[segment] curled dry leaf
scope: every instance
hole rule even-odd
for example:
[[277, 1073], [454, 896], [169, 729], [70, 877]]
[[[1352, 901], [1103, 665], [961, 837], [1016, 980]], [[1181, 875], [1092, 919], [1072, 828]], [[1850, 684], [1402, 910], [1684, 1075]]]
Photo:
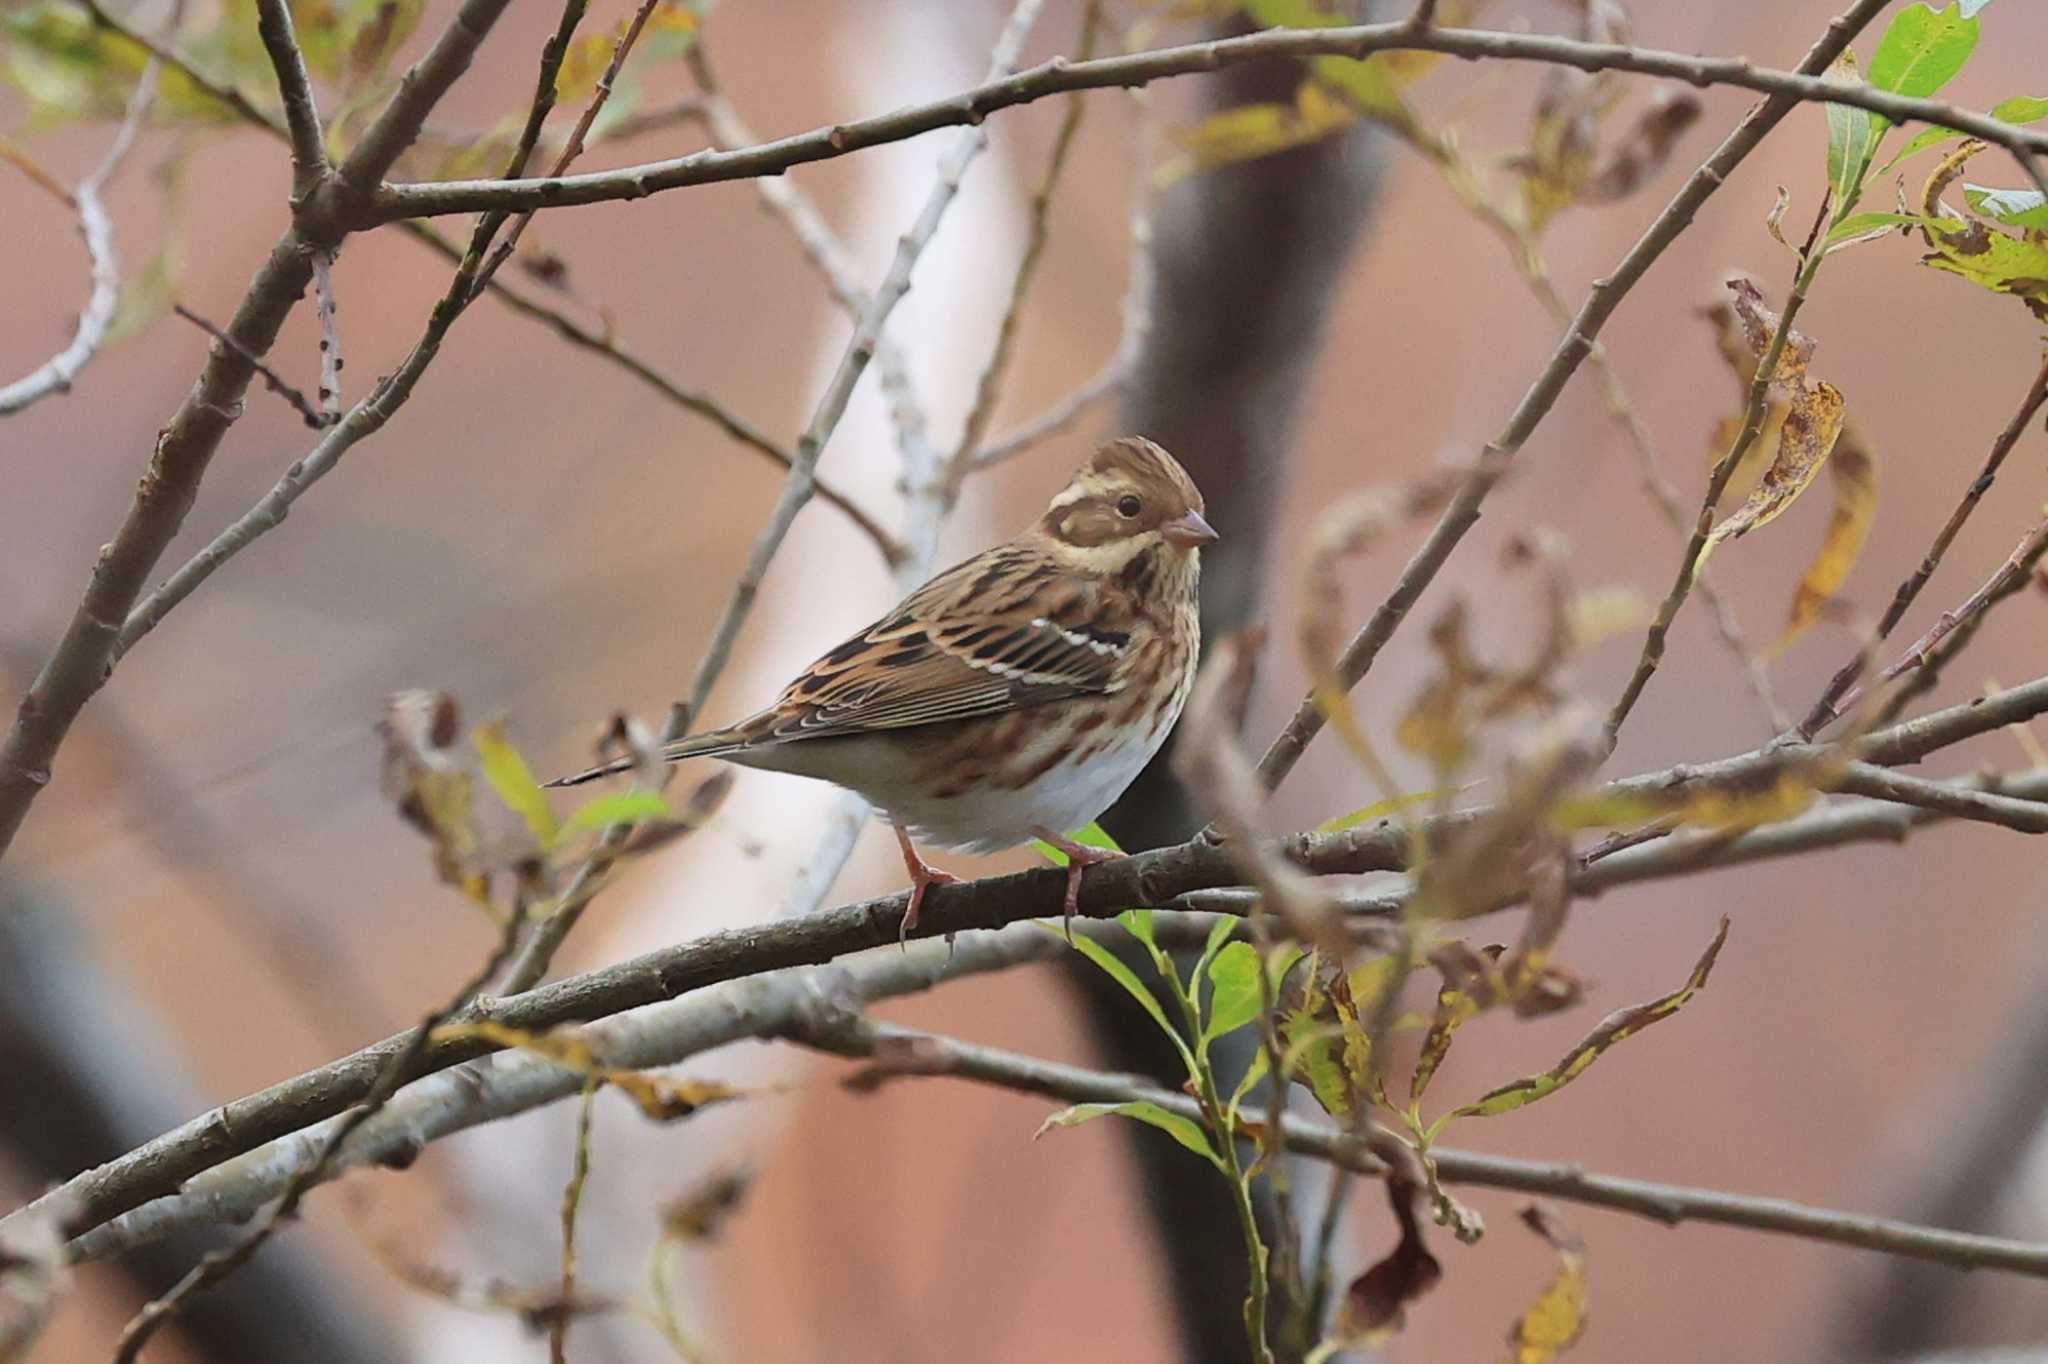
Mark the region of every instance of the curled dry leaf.
[[1319, 884], [1274, 851], [1259, 824], [1259, 812], [1266, 795], [1255, 766], [1238, 741], [1235, 722], [1249, 688], [1259, 634], [1247, 631], [1219, 641], [1197, 678], [1180, 722], [1172, 769], [1223, 834], [1241, 870], [1261, 893], [1263, 908], [1277, 915], [1302, 942], [1322, 944], [1340, 957], [1349, 945], [1345, 928]]
[[539, 1335], [558, 1321], [621, 1310], [626, 1304], [615, 1298], [578, 1289], [565, 1297], [558, 1281], [542, 1285], [524, 1285], [493, 1277], [475, 1276], [418, 1258], [391, 1236], [372, 1236], [365, 1238], [376, 1259], [399, 1281], [424, 1295], [468, 1311], [516, 1316], [528, 1331]]
[[1454, 1117], [1491, 1116], [1509, 1112], [1548, 1096], [1578, 1077], [1611, 1046], [1674, 1014], [1705, 985], [1729, 931], [1729, 920], [1723, 917], [1717, 931], [1681, 988], [1646, 1004], [1625, 1008], [1610, 1015], [1550, 1069], [1496, 1088], [1474, 1102], [1453, 1110], [1433, 1126], [1432, 1135]]
[[13, 1364], [25, 1360], [69, 1284], [66, 1223], [78, 1210], [74, 1197], [61, 1196], [46, 1200], [33, 1216], [13, 1219], [0, 1237], [0, 1364]]
[[1590, 177], [1579, 193], [1581, 203], [1607, 202], [1631, 195], [1662, 168], [1681, 135], [1697, 121], [1703, 109], [1698, 98], [1687, 91], [1665, 89], [1657, 91], [1626, 137], [1609, 152], [1606, 160]]
[[1385, 1341], [1403, 1325], [1407, 1308], [1442, 1279], [1442, 1267], [1425, 1242], [1421, 1209], [1429, 1197], [1426, 1182], [1404, 1166], [1391, 1166], [1385, 1180], [1388, 1196], [1400, 1232], [1394, 1249], [1349, 1283], [1345, 1292], [1331, 1341], [1341, 1348], [1369, 1347]]
[[1584, 1243], [1570, 1227], [1543, 1205], [1533, 1203], [1521, 1211], [1521, 1220], [1554, 1249], [1561, 1262], [1556, 1276], [1512, 1326], [1508, 1338], [1512, 1353], [1508, 1364], [1549, 1364], [1581, 1338], [1587, 1318], [1587, 1292]]
[[1942, 201], [1943, 192], [1960, 177], [1966, 164], [1986, 148], [1983, 142], [1969, 138], [1939, 164], [1923, 188], [1921, 203], [1923, 233], [1930, 250], [1921, 263], [1961, 277], [1990, 291], [2015, 296], [2039, 319], [2048, 322], [2048, 203], [2037, 192], [1988, 190], [1973, 186], [1966, 187], [1967, 212], [1960, 212]]
[[[1813, 481], [1835, 447], [1847, 408], [1840, 392], [1827, 382], [1809, 382], [1807, 371], [1815, 343], [1795, 330], [1789, 334], [1771, 383], [1769, 416], [1775, 420], [1777, 438], [1771, 462], [1741, 507], [1714, 527], [1702, 548], [1695, 572], [1719, 545], [1766, 525], [1786, 510]], [[1753, 283], [1738, 276], [1727, 281], [1734, 301], [1733, 310], [1742, 340], [1756, 358], [1766, 353], [1779, 321]], [[1779, 417], [1775, 404], [1782, 402], [1783, 412]]]
[[753, 1092], [720, 1083], [651, 1075], [644, 1072], [614, 1068], [603, 1063], [578, 1028], [572, 1026], [539, 1033], [487, 1022], [448, 1024], [434, 1030], [434, 1042], [479, 1039], [532, 1053], [563, 1069], [618, 1089], [636, 1104], [649, 1119], [662, 1122], [684, 1118], [705, 1106], [751, 1096]]
[[[1854, 568], [1875, 518], [1878, 481], [1875, 449], [1854, 417], [1844, 412], [1828, 465], [1834, 490], [1834, 508], [1819, 551], [1802, 576], [1780, 635], [1765, 653], [1767, 659], [1783, 652], [1817, 621]], [[1760, 351], [1752, 349], [1753, 334], [1728, 304], [1718, 303], [1700, 311], [1714, 329], [1718, 351], [1729, 364], [1744, 397], [1756, 371]], [[1731, 491], [1757, 482], [1765, 470], [1777, 466], [1783, 427], [1791, 403], [1786, 398], [1775, 398], [1768, 404], [1762, 433], [1729, 482]], [[1724, 419], [1714, 435], [1719, 451], [1730, 448], [1742, 423], [1739, 415]], [[1764, 329], [1764, 342], [1768, 344], [1769, 328]]]

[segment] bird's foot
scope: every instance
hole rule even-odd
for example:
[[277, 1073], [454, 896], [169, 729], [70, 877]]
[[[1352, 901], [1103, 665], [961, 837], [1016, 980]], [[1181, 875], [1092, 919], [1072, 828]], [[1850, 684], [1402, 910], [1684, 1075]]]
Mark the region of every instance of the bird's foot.
[[[907, 948], [907, 934], [918, 925], [923, 898], [930, 886], [956, 883], [961, 879], [926, 863], [916, 850], [906, 831], [898, 826], [895, 831], [906, 867], [912, 882], [908, 903], [899, 927], [899, 946]], [[947, 935], [950, 947], [952, 935]]]
[[1036, 837], [1060, 851], [1068, 857], [1063, 905], [1063, 926], [1068, 942], [1072, 942], [1071, 921], [1078, 911], [1078, 893], [1081, 877], [1086, 867], [1118, 859], [1126, 855], [1120, 852], [1078, 843], [1061, 835], [1039, 828], [1033, 830]]

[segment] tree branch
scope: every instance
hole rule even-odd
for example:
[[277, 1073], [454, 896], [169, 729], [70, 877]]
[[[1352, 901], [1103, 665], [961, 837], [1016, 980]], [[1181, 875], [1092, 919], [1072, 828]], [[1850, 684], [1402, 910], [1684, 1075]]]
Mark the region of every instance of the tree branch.
[[[1883, 114], [1895, 123], [1920, 122], [1954, 129], [2007, 149], [2048, 193], [2048, 183], [2026, 159], [2048, 150], [2048, 135], [1936, 101], [1830, 81], [1810, 57], [1793, 73], [1757, 67], [1739, 58], [1714, 58], [1540, 35], [1388, 24], [1313, 29], [1282, 29], [1083, 62], [1059, 58], [940, 100], [879, 116], [820, 128], [736, 152], [712, 151], [584, 175], [518, 181], [478, 180], [388, 185], [378, 192], [368, 215], [375, 221], [497, 210], [518, 211], [638, 198], [675, 188], [768, 175], [947, 127], [976, 124], [993, 112], [1071, 91], [1140, 85], [1248, 61], [1333, 55], [1361, 58], [1381, 51], [1422, 50], [1476, 59], [1538, 62], [1592, 71], [1616, 70], [1680, 80], [1699, 87], [1728, 84], [1768, 95], [1766, 127], [1799, 101], [1845, 104]], [[1817, 46], [1835, 56], [1882, 5], [1860, 0]]]
[[[1687, 1221], [1716, 1223], [1865, 1248], [1972, 1269], [1993, 1269], [2048, 1279], [2048, 1245], [1956, 1232], [1766, 1198], [1594, 1174], [1575, 1164], [1543, 1163], [1437, 1146], [1430, 1156], [1444, 1182], [1519, 1190], [1629, 1213], [1672, 1227]], [[1146, 1102], [1200, 1122], [1200, 1107], [1192, 1098], [1142, 1082], [855, 1017], [808, 1024], [791, 1039], [812, 1048], [854, 1057], [886, 1056], [879, 1075], [945, 1075], [1069, 1102]], [[1286, 1148], [1371, 1176], [1384, 1175], [1387, 1166], [1370, 1148], [1371, 1138], [1282, 1114], [1280, 1130]], [[1245, 1112], [1246, 1123], [1270, 1123], [1270, 1113]]]
[[[1595, 282], [1548, 363], [1525, 394], [1502, 433], [1489, 444], [1384, 601], [1345, 648], [1335, 672], [1344, 689], [1355, 688], [1465, 534], [1478, 520], [1482, 503], [1556, 401], [1616, 307], [1739, 164], [1800, 100], [1788, 92], [1775, 94], [1751, 111], [1694, 173], [1612, 272]], [[1283, 781], [1325, 723], [1317, 698], [1309, 696], [1260, 760], [1260, 774], [1269, 790]], [[1855, 0], [1809, 51], [1798, 67], [1804, 81], [1824, 72], [1860, 30], [1884, 8], [1884, 0]]]
[[[531, 1031], [601, 1018], [746, 976], [825, 962], [862, 949], [897, 944], [908, 893], [900, 892], [793, 919], [713, 934], [543, 987], [472, 1006], [452, 1021], [489, 1021]], [[403, 1033], [209, 1112], [112, 1162], [82, 1173], [53, 1195], [76, 1199], [75, 1230], [88, 1229], [176, 1188], [207, 1169], [339, 1113], [362, 1098], [408, 1039]], [[1846, 811], [1790, 822], [1740, 835], [1704, 835], [1696, 842], [1673, 840], [1611, 856], [1574, 879], [1574, 891], [1587, 894], [1629, 880], [1707, 866], [1721, 866], [1869, 837], [1899, 836], [1932, 813], [1879, 809]], [[1083, 918], [1107, 918], [1132, 905], [1171, 906], [1188, 892], [1240, 885], [1243, 877], [1231, 848], [1200, 840], [1090, 866], [1079, 881], [1078, 910]], [[1045, 868], [931, 888], [912, 939], [1003, 927], [1054, 910], [1061, 902], [1066, 873]], [[1850, 748], [1852, 755], [1884, 765], [1911, 762], [1960, 741], [2048, 711], [2048, 677], [1871, 734]], [[1409, 843], [1404, 830], [1384, 824], [1334, 833], [1294, 834], [1274, 841], [1276, 854], [1314, 875], [1405, 870]], [[1813, 763], [1829, 751], [1816, 746], [1779, 745], [1705, 765], [1685, 765], [1605, 784], [1596, 797], [1667, 794], [1768, 780], [1788, 765]], [[467, 1039], [428, 1044], [401, 1077], [409, 1081], [489, 1053], [491, 1045]], [[1432, 818], [1423, 825], [1432, 841], [1490, 813], [1485, 808]], [[2024, 799], [2048, 794], [2031, 779], [2010, 789]], [[42, 1199], [0, 1221], [32, 1214]]]
[[257, 32], [276, 71], [292, 150], [294, 202], [303, 200], [315, 191], [330, 171], [317, 106], [287, 0], [259, 0]]
[[[1990, 489], [2003, 462], [2048, 397], [2048, 354], [2044, 354], [2042, 363], [2016, 411], [1994, 441], [1983, 466], [1936, 537], [1917, 568], [1899, 585], [1876, 630], [1872, 645], [1887, 639], [1941, 562], [1944, 555], [1982, 497]], [[1844, 696], [1868, 668], [1872, 650], [1868, 646], [1841, 667], [1798, 728], [1799, 737], [1810, 738], [1838, 718]]]

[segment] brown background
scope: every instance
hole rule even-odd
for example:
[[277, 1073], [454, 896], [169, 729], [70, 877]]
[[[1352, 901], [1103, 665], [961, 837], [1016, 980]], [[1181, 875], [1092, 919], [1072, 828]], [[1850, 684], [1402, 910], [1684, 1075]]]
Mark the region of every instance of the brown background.
[[[655, 715], [684, 679], [776, 484], [770, 467], [552, 336], [486, 303], [470, 316], [402, 415], [138, 648], [81, 724], [10, 862], [91, 929], [115, 978], [163, 1016], [209, 1102], [258, 1087], [406, 1022], [484, 950], [486, 926], [430, 882], [423, 852], [377, 798], [370, 725], [387, 690], [426, 684], [510, 715], [540, 767], [567, 766], [613, 707]], [[1547, 1063], [1600, 1012], [1675, 985], [1723, 912], [1736, 924], [1712, 988], [1678, 1020], [1607, 1058], [1565, 1097], [1455, 1134], [1458, 1142], [1623, 1173], [1895, 1214], [1944, 1158], [1952, 1104], [1982, 1081], [2045, 961], [2041, 852], [2006, 833], [1950, 829], [1912, 841], [1618, 893], [1577, 913], [1565, 958], [1596, 985], [1580, 1015], [1474, 1028], [1436, 1084], [1447, 1099]], [[687, 1299], [722, 1360], [1170, 1359], [1165, 1303], [1116, 1132], [1106, 1124], [1030, 1141], [1047, 1104], [938, 1081], [850, 1099], [825, 1067], [757, 1048], [700, 1062], [691, 1073], [796, 1080], [794, 1094], [656, 1132], [607, 1103], [598, 1135], [592, 1253], [619, 1288], [634, 1287], [655, 1198], [736, 1153], [759, 1167], [756, 1197], [723, 1243], [695, 1258]], [[1500, 249], [1425, 166], [1397, 155], [1373, 234], [1348, 271], [1285, 497], [1294, 543], [1333, 495], [1470, 457], [1499, 427], [1555, 340]], [[1884, 498], [1849, 597], [1874, 612], [1944, 518], [2038, 363], [2037, 329], [2018, 307], [1917, 267], [1889, 241], [1832, 260], [1801, 322], [1881, 451]], [[799, 428], [846, 327], [741, 184], [551, 215], [534, 229], [639, 349], [785, 436]], [[11, 693], [54, 636], [206, 343], [171, 320], [101, 356], [72, 395], [0, 424], [0, 640]], [[1579, 1359], [1815, 1358], [1874, 1260], [1838, 1247], [1569, 1211], [1590, 1245], [1594, 1321]], [[1577, 381], [1527, 448], [1520, 469], [1361, 694], [1383, 734], [1427, 669], [1422, 626], [1454, 594], [1471, 592], [1479, 647], [1511, 658], [1530, 643], [1524, 589], [1494, 585], [1494, 548], [1533, 522], [1569, 536], [1577, 581], [1663, 591], [1678, 552], [1589, 384]], [[1802, 224], [1821, 190], [1821, 114], [1791, 116], [1624, 305], [1607, 338], [1673, 474], [1691, 497], [1733, 389], [1692, 311], [1735, 266], [1782, 287], [1789, 262], [1761, 222], [1782, 183]], [[975, 78], [998, 16], [991, 5], [778, 3], [725, 8], [713, 28], [726, 84], [765, 136], [937, 95]], [[455, 1141], [405, 1178], [370, 1179], [372, 1223], [480, 1276], [541, 1277], [552, 1262], [568, 1113], [553, 1112]], [[1120, 103], [1096, 95], [1003, 415], [1020, 419], [1091, 371], [1115, 340], [1127, 159]], [[906, 310], [902, 328], [949, 430], [991, 328], [1054, 112], [1008, 114]], [[563, 967], [775, 912], [785, 860], [807, 845], [795, 786], [750, 774], [713, 836], [601, 902]], [[828, 507], [812, 505], [710, 718], [756, 704], [781, 672], [887, 603], [887, 579]], [[206, 138], [189, 167], [182, 297], [223, 316], [282, 224], [287, 165], [276, 144], [245, 132]], [[1621, 772], [1736, 751], [1766, 737], [1756, 705], [1692, 608], [1613, 765]], [[1486, 1358], [1548, 1267], [1504, 1197], [1474, 1196], [1495, 1230], [1478, 1248], [1441, 1247], [1449, 1275], [1392, 1350], [1401, 1359]], [[84, 266], [58, 209], [9, 173], [0, 179], [0, 373], [24, 373], [67, 336]], [[337, 271], [351, 397], [404, 352], [446, 270], [416, 245], [388, 233], [352, 242]], [[885, 1013], [1027, 1051], [1084, 1058], [1070, 1003], [1045, 970], [964, 983]], [[941, 136], [800, 174], [857, 237], [871, 279], [923, 193]], [[440, 1359], [533, 1355], [511, 1322], [451, 1315], [406, 1296], [363, 1254], [330, 1192], [301, 1230]], [[1832, 10], [1831, 6], [1639, 4], [1640, 41], [1792, 64]], [[1551, 263], [1571, 296], [1610, 265], [1749, 99], [1715, 90], [1671, 167], [1639, 198], [1558, 222]], [[241, 512], [310, 442], [284, 405], [258, 392], [219, 455], [178, 553]], [[2031, 433], [1906, 627], [1916, 630], [1987, 575], [2048, 497], [2039, 433]], [[1828, 512], [1823, 491], [1716, 563], [1754, 636], [1772, 634]], [[1950, 96], [1974, 107], [2037, 92], [2048, 11], [2011, 0], [1987, 12], [1988, 39]], [[944, 549], [956, 558], [1020, 523], [1082, 453], [1077, 434], [978, 484]], [[485, 123], [519, 96], [549, 15], [523, 6], [495, 34], [447, 115]], [[1449, 66], [1423, 88], [1433, 114], [1478, 107], [1497, 146], [1523, 119], [1533, 74]], [[2041, 604], [2021, 598], [1945, 693], [2043, 672]], [[1365, 780], [1323, 744], [1274, 803], [1274, 825], [1296, 827], [1373, 798]], [[865, 398], [822, 466], [889, 518], [897, 505], [883, 429]], [[127, 1304], [91, 1270], [39, 1358], [100, 1358]], [[111, 196], [125, 262], [147, 257], [162, 209], [146, 169], [169, 145], [152, 139]], [[1849, 645], [1824, 625], [1773, 669], [1783, 696], [1802, 707]], [[2048, 1322], [2037, 1286], [1984, 1279], [1988, 1338]], [[893, 887], [901, 874], [872, 830], [834, 899]], [[1611, 697], [1635, 654], [1627, 637], [1585, 656], [1576, 675], [1591, 698]], [[1298, 668], [1277, 655], [1251, 726], [1263, 738], [1299, 695]], [[96, 159], [104, 129], [50, 135], [36, 154], [69, 175]], [[1407, 543], [1374, 554], [1350, 579], [1358, 615], [1399, 568]], [[589, 1358], [653, 1356], [630, 1322], [581, 1334]], [[275, 355], [310, 388], [315, 336], [302, 308]], [[650, 159], [696, 145], [677, 130], [601, 156]], [[1053, 5], [1032, 52], [1068, 46], [1074, 7]], [[1382, 1244], [1386, 1219], [1368, 1194], [1355, 1253]], [[1288, 619], [1293, 566], [1278, 564], [1271, 611]], [[2015, 1213], [2008, 1232], [2048, 1237], [2048, 1218]], [[2004, 738], [1978, 755], [2021, 762]], [[1989, 155], [1978, 178], [2013, 180]]]

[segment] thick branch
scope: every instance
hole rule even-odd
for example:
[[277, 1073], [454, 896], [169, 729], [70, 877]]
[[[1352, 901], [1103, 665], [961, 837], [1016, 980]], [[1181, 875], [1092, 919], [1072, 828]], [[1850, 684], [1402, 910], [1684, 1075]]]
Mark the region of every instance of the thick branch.
[[[871, 118], [816, 129], [737, 152], [714, 151], [576, 176], [517, 181], [475, 180], [384, 186], [370, 212], [375, 221], [496, 210], [519, 211], [629, 199], [692, 185], [779, 174], [789, 169], [952, 126], [977, 124], [994, 112], [1066, 92], [1135, 86], [1248, 61], [1333, 55], [1355, 57], [1396, 50], [1434, 51], [1467, 58], [1538, 62], [1592, 71], [1617, 70], [1680, 80], [1699, 87], [1728, 84], [1768, 95], [1766, 128], [1798, 102], [1830, 102], [1870, 109], [1898, 123], [1919, 122], [1956, 129], [2025, 157], [2048, 152], [2048, 135], [1946, 104], [1828, 80], [1810, 56], [1794, 73], [1756, 67], [1740, 58], [1713, 58], [1548, 36], [1474, 30], [1426, 29], [1395, 23], [1319, 29], [1271, 29], [1245, 36], [1080, 62], [1060, 58], [946, 98]], [[1815, 50], [1827, 49], [1829, 62], [1883, 5], [1859, 2]]]
[[[455, 1022], [487, 1019], [529, 1031], [589, 1021], [736, 979], [793, 966], [816, 965], [859, 950], [896, 943], [907, 896], [899, 893], [765, 925], [721, 932], [464, 1011]], [[124, 1156], [72, 1179], [59, 1193], [77, 1199], [76, 1229], [85, 1230], [177, 1188], [206, 1169], [335, 1115], [360, 1100], [408, 1038], [404, 1033], [205, 1114]], [[1078, 907], [1081, 917], [1106, 918], [1131, 905], [1170, 905], [1189, 892], [1238, 885], [1243, 879], [1230, 848], [1199, 840], [1089, 867], [1079, 881]], [[1055, 912], [1064, 892], [1064, 872], [1050, 867], [932, 888], [912, 938], [1004, 927], [1021, 919]], [[1866, 736], [1851, 752], [1874, 763], [1901, 763], [2048, 710], [2048, 677]], [[1587, 892], [1649, 873], [1635, 870], [1644, 861], [1663, 868], [1720, 865], [1848, 840], [1818, 839], [1766, 852], [1771, 840], [1802, 821], [1730, 837], [1702, 835], [1704, 847], [1676, 840], [1617, 854], [1584, 873], [1574, 885]], [[1384, 825], [1329, 834], [1298, 834], [1276, 840], [1275, 849], [1297, 866], [1319, 875], [1403, 870], [1408, 842], [1402, 829]], [[1709, 785], [1765, 780], [1788, 764], [1814, 762], [1822, 749], [1795, 745], [1766, 749], [1703, 766], [1682, 766], [1606, 785], [1603, 794], [1676, 793]], [[493, 1048], [466, 1040], [430, 1044], [403, 1076], [409, 1080], [471, 1060]], [[1877, 808], [1875, 826], [1902, 831], [1932, 815]], [[1432, 839], [1486, 814], [1483, 809], [1438, 817], [1428, 825]], [[2048, 794], [2015, 784], [2016, 795]]]

